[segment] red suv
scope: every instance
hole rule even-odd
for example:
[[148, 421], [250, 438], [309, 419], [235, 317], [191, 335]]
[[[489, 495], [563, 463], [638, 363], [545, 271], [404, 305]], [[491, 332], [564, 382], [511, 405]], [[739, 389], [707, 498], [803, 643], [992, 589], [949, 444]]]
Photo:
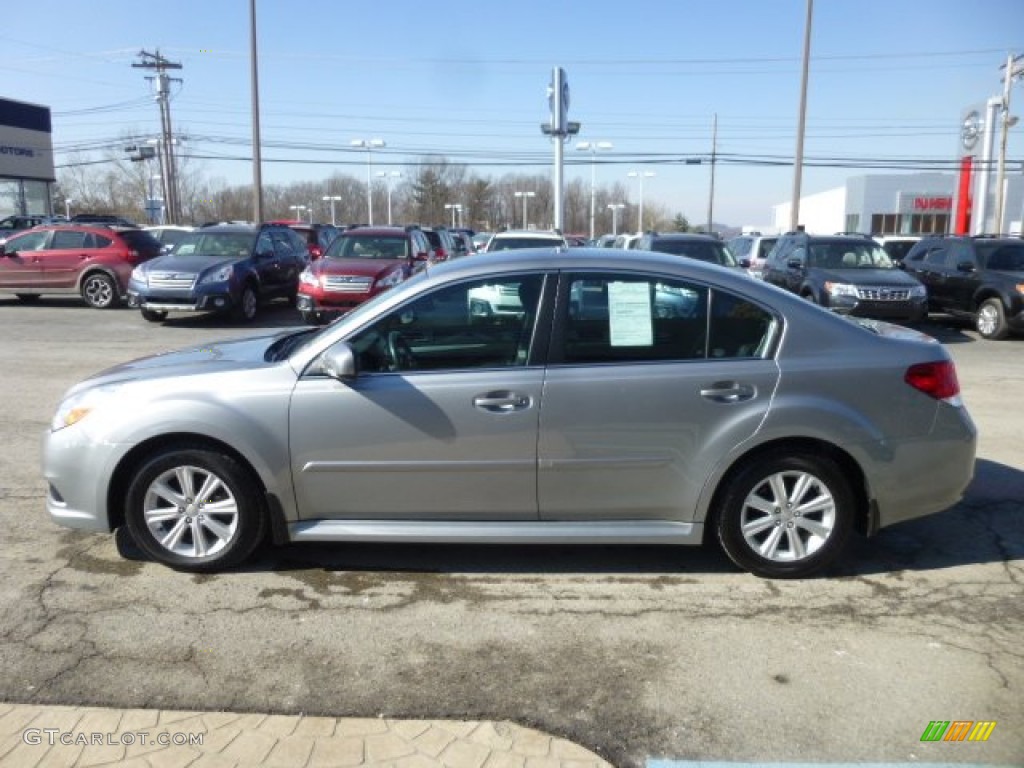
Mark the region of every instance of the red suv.
[[63, 224], [40, 226], [11, 237], [0, 247], [0, 291], [13, 293], [24, 302], [36, 301], [43, 294], [79, 294], [91, 307], [103, 309], [118, 306], [124, 296], [131, 273], [135, 266], [160, 254], [161, 244], [147, 232], [139, 229], [117, 228], [94, 225]]
[[300, 276], [297, 304], [305, 323], [324, 323], [327, 315], [347, 312], [368, 299], [400, 283], [414, 271], [418, 263], [429, 261], [432, 252], [431, 245], [422, 231], [415, 227], [357, 227], [345, 231], [334, 239], [321, 258], [311, 263]]

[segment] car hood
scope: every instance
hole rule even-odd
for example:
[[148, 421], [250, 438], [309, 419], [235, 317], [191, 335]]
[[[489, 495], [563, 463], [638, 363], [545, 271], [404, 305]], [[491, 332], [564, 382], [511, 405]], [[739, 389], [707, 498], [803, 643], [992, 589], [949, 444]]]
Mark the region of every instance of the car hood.
[[861, 269], [817, 269], [817, 273], [825, 280], [833, 282], [860, 285], [916, 286], [921, 284], [918, 280], [899, 269]]
[[312, 272], [318, 275], [346, 275], [374, 277], [401, 266], [405, 263], [405, 259], [364, 259], [348, 258], [340, 259], [322, 258], [311, 265]]
[[295, 329], [286, 331], [215, 342], [162, 353], [130, 361], [105, 370], [74, 386], [67, 394], [72, 394], [85, 389], [172, 377], [179, 378], [186, 376], [228, 371], [252, 370], [275, 364], [266, 362], [266, 351], [277, 339], [293, 334]]
[[152, 259], [144, 263], [143, 269], [146, 273], [161, 272], [171, 272], [183, 274], [193, 274], [197, 275], [206, 271], [234, 264], [245, 260], [244, 258], [234, 257], [220, 258], [198, 254], [178, 255], [173, 253]]

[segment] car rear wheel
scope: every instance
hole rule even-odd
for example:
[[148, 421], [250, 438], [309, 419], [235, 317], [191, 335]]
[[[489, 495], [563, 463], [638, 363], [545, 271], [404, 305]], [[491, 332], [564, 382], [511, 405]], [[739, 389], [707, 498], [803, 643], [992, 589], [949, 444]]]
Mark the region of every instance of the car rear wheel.
[[244, 286], [244, 288], [235, 312], [238, 319], [245, 322], [252, 322], [256, 317], [258, 305], [258, 298], [255, 289], [250, 285]]
[[179, 570], [206, 571], [227, 568], [238, 564], [249, 556], [265, 536], [266, 518], [256, 482], [247, 469], [229, 455], [200, 447], [181, 447], [164, 450], [154, 455], [138, 469], [127, 492], [126, 522], [133, 539], [153, 559]]
[[150, 322], [161, 322], [167, 318], [168, 313], [167, 311], [159, 310], [142, 309], [141, 314], [144, 319]]
[[303, 322], [309, 325], [319, 325], [323, 323], [323, 318], [320, 312], [308, 310], [304, 310], [300, 312]]
[[840, 556], [852, 529], [855, 512], [855, 500], [848, 481], [839, 466], [827, 457], [807, 454], [780, 457], [764, 456], [755, 459], [728, 481], [717, 518], [717, 534], [725, 552], [734, 563], [756, 575], [771, 578], [800, 578], [810, 575], [833, 562]]
[[119, 303], [119, 296], [117, 284], [111, 276], [101, 272], [95, 272], [86, 276], [81, 285], [81, 295], [88, 305], [94, 308], [103, 309], [114, 307]]
[[997, 298], [991, 298], [984, 301], [978, 308], [975, 318], [975, 327], [979, 334], [986, 339], [997, 340], [1005, 339], [1009, 331], [1002, 302]]

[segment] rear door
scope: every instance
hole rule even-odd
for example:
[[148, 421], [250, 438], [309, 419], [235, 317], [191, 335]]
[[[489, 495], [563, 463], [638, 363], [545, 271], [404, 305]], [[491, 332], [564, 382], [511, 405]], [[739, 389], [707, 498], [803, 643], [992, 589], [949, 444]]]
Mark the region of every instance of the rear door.
[[766, 309], [731, 293], [674, 278], [620, 273], [564, 274], [540, 421], [538, 494], [541, 519], [557, 521], [656, 520], [691, 521], [707, 476], [728, 452], [755, 432], [765, 416], [780, 373], [767, 352], [778, 329], [778, 320]]

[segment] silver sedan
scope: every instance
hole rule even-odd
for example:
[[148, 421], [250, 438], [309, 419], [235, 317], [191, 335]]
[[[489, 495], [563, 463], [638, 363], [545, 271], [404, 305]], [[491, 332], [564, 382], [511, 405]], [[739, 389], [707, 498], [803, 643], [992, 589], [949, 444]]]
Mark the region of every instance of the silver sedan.
[[[145, 553], [174, 568], [201, 571], [229, 568], [245, 560], [262, 541], [695, 544], [716, 539], [737, 566], [766, 577], [804, 577], [836, 561], [851, 536], [945, 509], [959, 500], [973, 473], [977, 431], [960, 399], [955, 367], [944, 347], [923, 334], [884, 323], [846, 319], [735, 271], [663, 254], [586, 249], [532, 249], [435, 265], [322, 329], [304, 329], [198, 347], [126, 363], [73, 386], [59, 406], [44, 442], [48, 513], [60, 525], [98, 532], [125, 526]], [[481, 313], [476, 299], [485, 293], [509, 297], [516, 311]]]

